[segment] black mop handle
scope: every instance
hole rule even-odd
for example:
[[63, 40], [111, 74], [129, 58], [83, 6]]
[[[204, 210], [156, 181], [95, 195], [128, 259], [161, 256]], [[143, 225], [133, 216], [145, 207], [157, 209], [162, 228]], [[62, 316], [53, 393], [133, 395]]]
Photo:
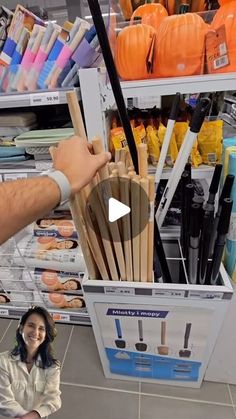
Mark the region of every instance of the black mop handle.
[[116, 102], [119, 114], [125, 134], [131, 156], [133, 163], [134, 168], [137, 174], [139, 174], [138, 165], [138, 158], [136, 146], [133, 134], [129, 120], [124, 99], [112, 54], [106, 30], [102, 16], [99, 4], [97, 0], [88, 0], [90, 10], [96, 30], [98, 38], [107, 70], [112, 88], [113, 92]]

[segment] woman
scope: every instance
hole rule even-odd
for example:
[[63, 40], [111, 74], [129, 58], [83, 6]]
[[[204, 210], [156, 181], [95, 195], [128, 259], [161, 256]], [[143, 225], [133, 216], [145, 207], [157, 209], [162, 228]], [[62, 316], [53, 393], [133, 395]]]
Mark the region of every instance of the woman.
[[54, 357], [52, 351], [52, 343], [56, 335], [56, 331], [55, 324], [50, 314], [42, 307], [37, 306], [31, 308], [22, 316], [16, 332], [16, 345], [12, 351], [5, 352], [0, 354], [0, 416], [5, 416], [20, 419], [37, 419], [41, 417], [45, 417], [58, 410], [61, 406], [60, 392], [59, 388], [60, 380], [60, 363]]
[[56, 238], [52, 237], [41, 237], [37, 239], [37, 240], [39, 244], [39, 250], [56, 250], [73, 249], [77, 247], [78, 247], [78, 242], [75, 240], [69, 239], [71, 240], [57, 240]]

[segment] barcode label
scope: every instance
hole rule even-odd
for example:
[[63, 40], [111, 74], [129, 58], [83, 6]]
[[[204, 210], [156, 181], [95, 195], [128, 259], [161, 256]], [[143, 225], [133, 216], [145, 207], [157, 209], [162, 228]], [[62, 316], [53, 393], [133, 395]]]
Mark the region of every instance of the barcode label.
[[133, 288], [129, 288], [111, 287], [105, 287], [104, 290], [105, 294], [122, 295], [135, 295], [135, 289]]
[[185, 296], [185, 291], [183, 290], [169, 290], [153, 289], [153, 296], [163, 297], [172, 298], [184, 298]]
[[5, 309], [0, 309], [0, 317], [1, 315], [4, 316], [8, 316], [9, 314], [9, 310]]
[[226, 43], [224, 42], [220, 44], [219, 47], [220, 55], [223, 56], [227, 54], [227, 50]]
[[70, 315], [68, 314], [61, 313], [63, 314], [57, 313], [51, 313], [54, 320], [55, 321], [70, 321]]
[[27, 178], [27, 174], [25, 173], [8, 173], [10, 174], [6, 174], [2, 175], [4, 176], [4, 181], [10, 181], [14, 180], [23, 179]]
[[30, 97], [30, 105], [33, 106], [40, 105], [44, 105], [59, 104], [60, 102], [59, 96], [59, 92], [49, 92], [45, 93], [31, 94]]
[[228, 65], [229, 63], [228, 56], [226, 55], [223, 56], [215, 60], [214, 61], [214, 69], [218, 69]]
[[196, 299], [200, 299], [217, 300], [221, 300], [223, 297], [224, 293], [222, 292], [213, 292], [189, 291], [189, 298]]
[[209, 153], [207, 154], [208, 160], [210, 163], [216, 163], [216, 154], [214, 153]]

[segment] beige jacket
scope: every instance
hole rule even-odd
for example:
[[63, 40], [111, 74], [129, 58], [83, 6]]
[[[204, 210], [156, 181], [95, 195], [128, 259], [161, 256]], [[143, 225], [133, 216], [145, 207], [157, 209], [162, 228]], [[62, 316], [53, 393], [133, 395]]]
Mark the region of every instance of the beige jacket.
[[27, 370], [26, 364], [20, 361], [20, 356], [16, 356], [12, 358], [9, 352], [0, 353], [0, 415], [10, 417], [21, 416], [32, 410], [36, 410], [42, 418], [58, 410], [61, 406], [61, 402], [59, 386], [60, 382], [60, 369], [58, 366], [54, 366], [44, 369], [34, 364], [29, 374]]

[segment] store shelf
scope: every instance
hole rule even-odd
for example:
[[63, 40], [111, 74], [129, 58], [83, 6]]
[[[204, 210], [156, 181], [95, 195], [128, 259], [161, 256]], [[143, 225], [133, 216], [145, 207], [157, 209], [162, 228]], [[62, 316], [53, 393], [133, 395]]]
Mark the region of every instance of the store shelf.
[[[56, 310], [50, 310], [51, 309], [48, 310], [54, 319], [55, 322], [62, 323], [74, 324], [87, 325], [91, 325], [90, 318], [88, 314], [89, 313], [82, 313], [70, 312], [68, 311], [64, 312]], [[0, 312], [0, 318], [4, 318], [19, 319], [26, 311], [26, 307], [8, 307], [4, 305], [1, 305]]]
[[79, 88], [67, 88], [63, 89], [59, 88], [56, 90], [40, 90], [32, 92], [17, 93], [15, 92], [4, 94], [0, 94], [0, 109], [11, 108], [29, 107], [38, 106], [43, 106], [58, 105], [67, 103], [66, 96], [66, 92], [75, 90], [79, 100], [80, 98], [80, 92]]

